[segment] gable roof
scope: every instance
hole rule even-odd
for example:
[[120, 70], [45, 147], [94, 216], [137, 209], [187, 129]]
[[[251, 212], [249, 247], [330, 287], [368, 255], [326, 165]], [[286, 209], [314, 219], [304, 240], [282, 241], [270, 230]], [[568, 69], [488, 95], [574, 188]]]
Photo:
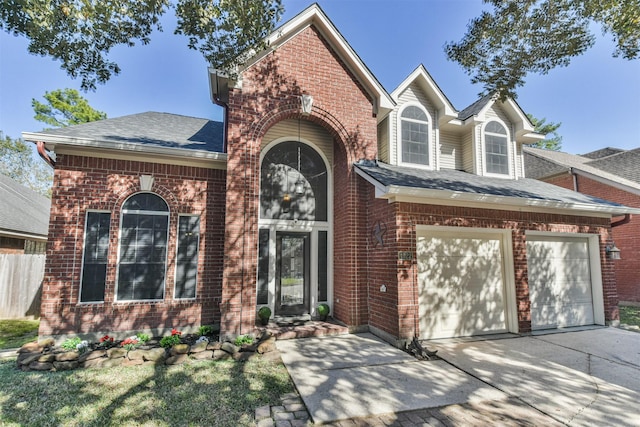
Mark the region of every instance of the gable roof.
[[583, 157], [586, 157], [592, 159], [597, 159], [619, 153], [624, 151], [626, 150], [619, 149], [617, 148], [607, 147], [602, 149], [596, 150], [592, 152], [580, 155]]
[[63, 128], [46, 130], [33, 133], [25, 131], [22, 135], [25, 140], [36, 142], [40, 141], [45, 142], [47, 149], [54, 150], [59, 146], [110, 149], [181, 157], [202, 158], [212, 160], [226, 160], [226, 154], [222, 153], [223, 147], [223, 123], [205, 119], [167, 113], [153, 112], [146, 112], [131, 115], [97, 121]]
[[[257, 62], [270, 52], [285, 43], [307, 27], [314, 26], [322, 35], [334, 51], [342, 60], [346, 66], [354, 75], [369, 94], [373, 102], [374, 113], [383, 118], [396, 105], [392, 98], [327, 16], [318, 3], [313, 3], [294, 17], [280, 26], [267, 38], [268, 48], [262, 52], [257, 52], [246, 61], [241, 72]], [[226, 90], [229, 71], [209, 69], [210, 77], [210, 86], [212, 98], [225, 98], [224, 94], [213, 92]]]
[[51, 202], [48, 198], [20, 184], [14, 180], [4, 175], [0, 174], [0, 234], [12, 236], [19, 238], [32, 238], [43, 240], [47, 238]]
[[425, 94], [431, 98], [437, 100], [437, 108], [440, 112], [440, 117], [448, 121], [458, 116], [456, 110], [453, 105], [426, 69], [422, 63], [391, 93], [392, 98], [397, 101], [400, 95], [413, 83], [417, 83]]
[[573, 214], [598, 214], [619, 215], [629, 213], [640, 214], [640, 209], [631, 208], [533, 179], [510, 180], [498, 178], [484, 177], [457, 170], [447, 170], [431, 171], [390, 165], [379, 162], [363, 161], [356, 164], [356, 172], [376, 187], [376, 197], [414, 202], [423, 201], [427, 203], [471, 207], [475, 205], [480, 207], [505, 210], [554, 211], [569, 211]]
[[[598, 155], [596, 160], [583, 156], [556, 151], [540, 149], [531, 147], [524, 147], [525, 175], [530, 178], [541, 179], [564, 173], [573, 172], [624, 190], [640, 194], [640, 149], [619, 152], [602, 157]], [[608, 152], [613, 152], [612, 149], [604, 149]]]

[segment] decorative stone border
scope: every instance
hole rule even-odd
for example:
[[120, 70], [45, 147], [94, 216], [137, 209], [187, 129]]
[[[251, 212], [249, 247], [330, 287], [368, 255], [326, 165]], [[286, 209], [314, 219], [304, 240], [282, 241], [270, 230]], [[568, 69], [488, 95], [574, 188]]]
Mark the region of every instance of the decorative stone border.
[[257, 353], [262, 354], [274, 351], [276, 339], [269, 332], [264, 332], [255, 344], [239, 347], [231, 342], [200, 342], [192, 345], [186, 344], [179, 344], [166, 349], [155, 343], [141, 346], [132, 350], [128, 350], [122, 347], [115, 347], [107, 349], [96, 349], [81, 353], [77, 351], [67, 351], [55, 345], [55, 341], [51, 338], [25, 344], [18, 350], [17, 367], [24, 371], [59, 371], [83, 368], [105, 368], [117, 366], [156, 365], [178, 365], [189, 361], [233, 359], [237, 361], [246, 361]]

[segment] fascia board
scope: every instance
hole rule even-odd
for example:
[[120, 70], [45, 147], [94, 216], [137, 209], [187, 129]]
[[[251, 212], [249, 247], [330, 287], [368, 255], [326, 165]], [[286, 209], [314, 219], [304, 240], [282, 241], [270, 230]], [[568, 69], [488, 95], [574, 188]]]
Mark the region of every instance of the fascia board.
[[227, 157], [226, 153], [211, 152], [202, 150], [193, 150], [174, 147], [162, 147], [131, 143], [100, 140], [89, 138], [83, 138], [24, 132], [22, 135], [24, 140], [36, 142], [41, 141], [48, 145], [48, 149], [55, 151], [56, 146], [62, 146], [84, 148], [93, 148], [111, 150], [120, 150], [134, 152], [156, 154], [170, 156], [201, 159], [226, 163]]
[[377, 198], [385, 198], [384, 196], [387, 192], [387, 188], [383, 184], [376, 180], [368, 174], [360, 169], [356, 164], [354, 168], [356, 173], [368, 182], [374, 186], [376, 195], [374, 196]]
[[574, 167], [575, 168], [571, 168], [575, 174], [580, 175], [606, 185], [637, 195], [640, 195], [640, 184], [636, 184], [623, 178], [619, 177], [615, 181]]
[[595, 215], [613, 215], [640, 214], [640, 209], [627, 207], [612, 207], [595, 205], [583, 203], [573, 203], [533, 199], [527, 199], [503, 196], [435, 190], [397, 186], [392, 185], [386, 187], [381, 198], [393, 199], [418, 203], [439, 204], [448, 205], [454, 203], [459, 206], [467, 206], [471, 203], [482, 205], [478, 207], [503, 210], [544, 211], [553, 210], [585, 213]]
[[24, 232], [15, 231], [4, 229], [0, 229], [0, 236], [24, 239], [35, 240], [41, 242], [47, 242], [47, 235], [43, 235]]
[[426, 85], [427, 90], [425, 91], [428, 96], [437, 98], [439, 102], [440, 106], [438, 109], [441, 120], [445, 120], [448, 121], [457, 118], [458, 113], [432, 77], [426, 70], [423, 65], [419, 65], [391, 94], [391, 97], [397, 102], [399, 97], [414, 81]]

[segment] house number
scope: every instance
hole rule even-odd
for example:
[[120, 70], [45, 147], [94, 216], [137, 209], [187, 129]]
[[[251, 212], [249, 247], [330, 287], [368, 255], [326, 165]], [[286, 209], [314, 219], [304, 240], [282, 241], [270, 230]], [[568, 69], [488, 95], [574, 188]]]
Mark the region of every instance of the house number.
[[398, 254], [398, 259], [401, 260], [412, 260], [413, 258], [413, 252], [409, 251], [399, 251]]

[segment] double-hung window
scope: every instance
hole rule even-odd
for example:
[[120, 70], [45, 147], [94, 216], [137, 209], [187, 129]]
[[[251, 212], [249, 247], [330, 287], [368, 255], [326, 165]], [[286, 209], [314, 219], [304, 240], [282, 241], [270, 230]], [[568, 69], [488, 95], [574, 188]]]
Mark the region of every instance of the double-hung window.
[[429, 146], [429, 121], [426, 113], [421, 107], [410, 105], [402, 110], [400, 117], [401, 159], [401, 163], [408, 163], [426, 166], [430, 165]]
[[83, 262], [80, 297], [80, 302], [100, 302], [104, 301], [105, 288], [108, 258], [109, 237], [110, 223], [111, 216], [109, 212], [95, 212], [91, 211], [86, 213], [85, 232], [85, 237], [83, 253]]
[[486, 168], [486, 172], [492, 174], [509, 175], [509, 160], [508, 139], [507, 132], [503, 125], [495, 121], [491, 121], [486, 126], [484, 131]]
[[157, 195], [150, 193], [138, 193], [127, 199], [122, 206], [122, 215], [120, 231], [120, 245], [118, 272], [117, 300], [160, 300], [164, 298], [167, 254], [169, 215], [169, 209], [167, 203]]

